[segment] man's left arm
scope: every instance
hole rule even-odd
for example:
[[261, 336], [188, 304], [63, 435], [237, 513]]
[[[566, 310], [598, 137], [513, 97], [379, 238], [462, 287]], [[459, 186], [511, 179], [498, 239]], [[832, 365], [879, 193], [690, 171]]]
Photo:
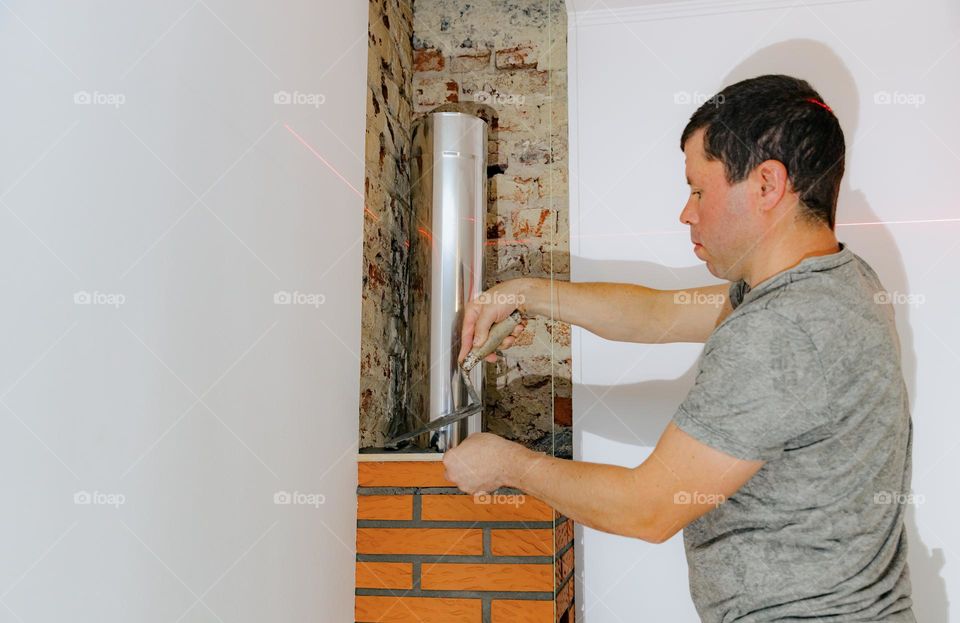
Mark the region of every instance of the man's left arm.
[[634, 468], [559, 459], [538, 453], [489, 433], [474, 434], [444, 456], [447, 477], [466, 493], [491, 492], [502, 486], [514, 487], [542, 500], [564, 515], [583, 525], [602, 531], [659, 543], [668, 539], [691, 522], [717, 506], [735, 493], [763, 466], [764, 461], [739, 459], [704, 444], [670, 423], [647, 460]]

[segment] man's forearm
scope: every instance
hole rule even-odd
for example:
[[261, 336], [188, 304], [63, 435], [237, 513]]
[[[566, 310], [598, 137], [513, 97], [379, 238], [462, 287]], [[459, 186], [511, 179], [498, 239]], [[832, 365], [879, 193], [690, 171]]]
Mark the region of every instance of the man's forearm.
[[670, 336], [670, 327], [675, 320], [671, 301], [666, 301], [662, 291], [631, 284], [592, 282], [575, 283], [544, 279], [523, 279], [519, 286], [525, 302], [521, 307], [525, 313], [552, 318], [581, 327], [605, 339], [645, 343], [655, 343], [663, 341]]
[[603, 531], [642, 539], [652, 542], [661, 542], [674, 532], [673, 527], [658, 525], [654, 491], [645, 490], [654, 481], [649, 479], [639, 480], [640, 471], [618, 466], [558, 459], [517, 446], [506, 476], [507, 484], [545, 502], [562, 514], [583, 525]]

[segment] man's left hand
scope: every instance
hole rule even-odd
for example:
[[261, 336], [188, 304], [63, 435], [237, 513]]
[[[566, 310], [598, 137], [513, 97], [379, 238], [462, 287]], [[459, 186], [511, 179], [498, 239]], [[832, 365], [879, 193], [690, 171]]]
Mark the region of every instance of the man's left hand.
[[445, 452], [443, 460], [446, 478], [456, 484], [460, 490], [470, 494], [481, 493], [491, 493], [500, 487], [508, 485], [510, 469], [515, 466], [515, 462], [518, 452], [525, 450], [522, 446], [491, 433], [474, 433], [456, 447]]

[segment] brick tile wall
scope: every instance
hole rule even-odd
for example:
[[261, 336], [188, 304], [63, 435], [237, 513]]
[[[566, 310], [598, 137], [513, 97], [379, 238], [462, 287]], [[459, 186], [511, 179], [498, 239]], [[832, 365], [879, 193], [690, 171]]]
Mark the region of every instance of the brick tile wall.
[[358, 511], [355, 618], [358, 623], [376, 622], [563, 623], [573, 622], [573, 523], [539, 500], [505, 488], [488, 497], [463, 494], [443, 477], [443, 464], [438, 461], [369, 461], [358, 463]]

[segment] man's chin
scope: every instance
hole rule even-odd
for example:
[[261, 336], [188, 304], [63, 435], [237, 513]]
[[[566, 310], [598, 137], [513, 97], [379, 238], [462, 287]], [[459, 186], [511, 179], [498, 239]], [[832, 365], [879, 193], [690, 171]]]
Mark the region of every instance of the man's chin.
[[705, 258], [704, 262], [708, 271], [715, 277], [720, 279], [727, 280], [727, 276], [725, 271], [716, 266], [711, 260]]
[[706, 254], [701, 247], [695, 250], [695, 255], [703, 262], [710, 273], [717, 278], [726, 280], [727, 278], [726, 271], [715, 265], [715, 264]]
[[698, 245], [694, 247], [694, 255], [699, 259], [705, 263], [709, 271], [714, 274], [714, 269], [710, 260], [707, 258], [702, 246]]

